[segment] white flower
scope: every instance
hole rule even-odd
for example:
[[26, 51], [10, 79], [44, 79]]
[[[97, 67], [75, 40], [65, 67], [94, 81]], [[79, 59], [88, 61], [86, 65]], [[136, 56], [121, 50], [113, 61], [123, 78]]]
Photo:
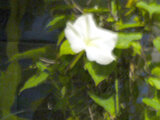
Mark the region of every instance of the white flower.
[[87, 14], [80, 16], [73, 24], [69, 22], [68, 21], [65, 31], [66, 38], [67, 38], [71, 46], [72, 50], [76, 53], [78, 53], [84, 50], [85, 50], [86, 54], [87, 57], [89, 61], [95, 61], [100, 64], [103, 65], [105, 65], [111, 63], [115, 58], [113, 54], [112, 55], [112, 50], [114, 49], [118, 36], [117, 34], [111, 31], [98, 27], [95, 22], [93, 18], [92, 14]]

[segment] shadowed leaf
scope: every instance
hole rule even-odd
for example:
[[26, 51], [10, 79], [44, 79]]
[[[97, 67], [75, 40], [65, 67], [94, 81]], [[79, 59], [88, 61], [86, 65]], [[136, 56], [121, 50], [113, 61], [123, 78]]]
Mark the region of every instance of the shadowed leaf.
[[32, 76], [25, 84], [23, 87], [24, 88], [21, 88], [20, 92], [21, 92], [26, 89], [28, 89], [34, 87], [35, 87], [40, 84], [46, 80], [47, 80], [47, 79], [49, 75], [47, 72], [42, 72], [37, 75]]
[[83, 67], [87, 70], [88, 70], [89, 73], [94, 81], [96, 86], [101, 82], [107, 78], [108, 76], [113, 70], [115, 66], [115, 62], [112, 63], [108, 65], [104, 66], [98, 64], [94, 62], [88, 62], [90, 61], [86, 62], [85, 66]]
[[96, 103], [102, 107], [108, 112], [112, 115], [115, 116], [115, 103], [114, 96], [112, 96], [108, 98], [102, 98], [97, 96], [92, 93], [89, 92], [89, 95], [95, 102]]

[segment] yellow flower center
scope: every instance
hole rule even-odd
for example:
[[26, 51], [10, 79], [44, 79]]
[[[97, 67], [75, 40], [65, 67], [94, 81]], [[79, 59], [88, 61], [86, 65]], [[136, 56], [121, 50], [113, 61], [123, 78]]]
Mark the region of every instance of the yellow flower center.
[[86, 40], [85, 38], [85, 42], [86, 46], [96, 46], [96, 45], [93, 41], [94, 39], [87, 38]]
[[85, 38], [85, 42], [86, 46], [95, 46], [95, 45], [91, 39], [87, 38], [86, 40]]

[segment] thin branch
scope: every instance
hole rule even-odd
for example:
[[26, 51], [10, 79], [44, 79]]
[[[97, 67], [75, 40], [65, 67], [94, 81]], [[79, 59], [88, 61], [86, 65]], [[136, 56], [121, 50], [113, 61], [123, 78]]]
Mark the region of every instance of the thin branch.
[[87, 0], [89, 1], [85, 4], [88, 5], [90, 4], [92, 0]]
[[44, 62], [48, 64], [54, 64], [57, 63], [53, 60], [42, 57], [40, 57], [40, 61]]
[[[70, 6], [72, 3], [71, 4], [68, 0], [64, 0], [65, 3]], [[74, 7], [73, 10], [74, 12], [78, 12], [77, 11]]]
[[83, 11], [81, 7], [73, 0], [71, 0], [72, 3], [77, 10], [81, 13], [83, 13]]
[[90, 106], [88, 108], [91, 120], [94, 120], [93, 114], [91, 109]]
[[76, 4], [74, 0], [71, 0], [71, 4], [69, 1], [70, 0], [64, 0], [64, 2], [68, 5], [72, 5], [76, 8], [73, 8], [73, 10], [76, 14], [78, 12], [83, 13], [83, 10], [79, 7], [81, 6], [77, 5], [77, 2]]
[[108, 6], [108, 8], [111, 12], [112, 14], [111, 4], [111, 0], [107, 0]]
[[110, 11], [111, 14], [115, 21], [116, 20], [117, 22], [118, 18], [117, 16], [113, 14], [112, 7], [112, 1], [111, 0], [107, 0], [108, 6], [107, 6]]

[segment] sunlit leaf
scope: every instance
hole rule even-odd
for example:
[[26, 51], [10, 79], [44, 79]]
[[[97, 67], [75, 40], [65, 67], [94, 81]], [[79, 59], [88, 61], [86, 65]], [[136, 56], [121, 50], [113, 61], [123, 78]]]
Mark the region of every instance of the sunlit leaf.
[[136, 54], [141, 55], [141, 44], [138, 42], [132, 42], [131, 45], [133, 48], [133, 54], [135, 57]]
[[154, 45], [156, 49], [160, 52], [160, 37], [157, 37], [153, 42]]
[[128, 8], [134, 7], [132, 6], [138, 1], [136, 0], [128, 0], [127, 4], [126, 5], [127, 9]]
[[45, 71], [47, 68], [48, 67], [41, 62], [37, 62], [36, 65], [40, 71]]
[[149, 14], [151, 18], [154, 13], [159, 13], [160, 15], [160, 5], [159, 5], [155, 3], [148, 4], [145, 2], [141, 1], [136, 4], [137, 7], [145, 10], [149, 13]]
[[143, 98], [142, 102], [143, 100], [143, 104], [144, 103], [149, 106], [155, 109], [156, 110], [160, 110], [160, 103], [157, 101], [159, 100], [147, 98]]
[[148, 115], [147, 109], [145, 109], [145, 113], [144, 114], [145, 120], [150, 120], [149, 116]]
[[126, 24], [116, 25], [116, 30], [120, 30], [132, 28], [143, 27], [144, 27], [144, 24], [143, 23], [139, 24], [141, 23], [130, 23]]
[[24, 84], [23, 88], [21, 88], [20, 92], [21, 92], [26, 89], [30, 89], [29, 88], [35, 87], [40, 84], [46, 80], [47, 80], [47, 79], [49, 75], [50, 74], [46, 72], [42, 72], [33, 76]]
[[109, 10], [105, 8], [85, 8], [83, 11], [87, 13], [91, 13], [89, 12], [95, 13], [108, 12], [109, 12]]
[[90, 61], [86, 62], [84, 67], [87, 71], [88, 70], [89, 73], [94, 81], [96, 86], [101, 82], [107, 78], [108, 76], [113, 70], [115, 66], [115, 62], [112, 63], [108, 65], [104, 66], [98, 64], [94, 62], [88, 62]]
[[153, 76], [154, 75], [158, 77], [160, 77], [160, 67], [156, 67], [154, 68], [153, 68], [151, 72]]
[[117, 17], [117, 5], [116, 0], [112, 0], [111, 2], [112, 14], [116, 19]]
[[60, 48], [60, 56], [65, 55], [70, 55], [68, 54], [72, 55], [76, 55], [75, 54], [72, 50], [68, 41], [69, 40], [65, 40], [62, 44]]
[[110, 16], [107, 18], [107, 22], [114, 22], [114, 20], [115, 22], [114, 17]]
[[102, 107], [108, 112], [112, 115], [114, 116], [115, 114], [115, 103], [114, 96], [112, 96], [108, 98], [103, 98], [99, 97], [94, 94], [89, 92], [89, 95], [94, 101], [96, 103]]
[[140, 40], [142, 38], [142, 34], [140, 33], [119, 33], [118, 37], [118, 41], [116, 47], [116, 48], [125, 49], [129, 48], [130, 47], [132, 42], [138, 40]]
[[152, 77], [151, 76], [148, 80], [149, 84], [159, 90], [160, 90], [160, 78]]

